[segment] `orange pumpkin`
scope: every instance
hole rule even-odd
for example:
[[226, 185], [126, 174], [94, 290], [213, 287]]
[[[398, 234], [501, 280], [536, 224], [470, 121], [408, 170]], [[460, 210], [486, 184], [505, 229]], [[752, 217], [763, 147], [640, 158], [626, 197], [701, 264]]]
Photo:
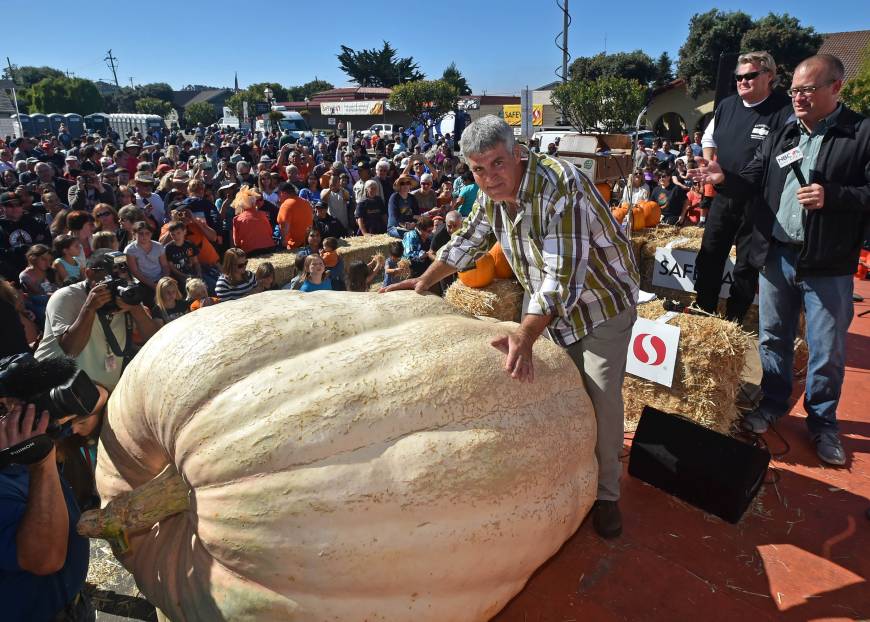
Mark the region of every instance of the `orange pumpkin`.
[[641, 208], [644, 214], [645, 222], [645, 227], [654, 227], [658, 225], [661, 219], [661, 208], [656, 201], [646, 201], [641, 204]]
[[612, 212], [614, 218], [618, 224], [622, 224], [628, 211], [628, 206], [624, 204], [622, 206], [613, 209]]
[[490, 254], [485, 254], [477, 260], [474, 268], [458, 273], [459, 280], [468, 287], [477, 288], [481, 288], [491, 284], [495, 277], [495, 261]]
[[488, 254], [494, 259], [494, 270], [495, 278], [504, 279], [513, 277], [513, 270], [502, 249], [498, 241], [490, 250]]
[[632, 210], [633, 221], [632, 226], [632, 230], [635, 231], [645, 228], [645, 218], [643, 210], [641, 207], [634, 207]]
[[596, 188], [603, 198], [605, 203], [609, 205], [611, 200], [612, 194], [612, 189], [609, 183], [599, 183], [595, 184]]

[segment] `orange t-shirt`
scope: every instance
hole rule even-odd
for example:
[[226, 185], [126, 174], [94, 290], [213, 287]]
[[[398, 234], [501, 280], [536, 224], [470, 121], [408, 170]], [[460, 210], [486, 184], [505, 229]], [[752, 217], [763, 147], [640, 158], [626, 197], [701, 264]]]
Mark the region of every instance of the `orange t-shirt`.
[[339, 259], [338, 253], [334, 251], [328, 251], [324, 249], [319, 252], [324, 263], [327, 268], [331, 268], [335, 267], [338, 263]]
[[[202, 231], [195, 221], [188, 224], [185, 239], [193, 244], [199, 249], [198, 258], [199, 262], [204, 265], [210, 265], [217, 264], [220, 258], [214, 247]], [[168, 222], [162, 226], [160, 236], [161, 238], [168, 233], [170, 223]]]
[[[287, 248], [294, 248], [305, 246], [307, 242], [307, 232], [313, 223], [313, 208], [308, 201], [297, 196], [286, 200], [280, 205], [277, 221], [284, 235], [284, 242]], [[285, 225], [287, 230], [285, 234]]]
[[272, 226], [266, 213], [255, 209], [247, 209], [235, 217], [232, 228], [234, 244], [248, 254], [256, 250], [269, 249], [275, 247], [272, 235]]

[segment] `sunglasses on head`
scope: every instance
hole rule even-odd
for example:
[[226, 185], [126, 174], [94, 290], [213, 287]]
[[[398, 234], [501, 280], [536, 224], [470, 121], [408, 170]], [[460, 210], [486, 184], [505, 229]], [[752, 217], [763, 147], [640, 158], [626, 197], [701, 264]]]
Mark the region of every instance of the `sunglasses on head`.
[[739, 74], [735, 73], [734, 76], [736, 82], [740, 82], [744, 80], [751, 81], [758, 77], [762, 73], [764, 73], [768, 70], [758, 71], [748, 72], [743, 74]]

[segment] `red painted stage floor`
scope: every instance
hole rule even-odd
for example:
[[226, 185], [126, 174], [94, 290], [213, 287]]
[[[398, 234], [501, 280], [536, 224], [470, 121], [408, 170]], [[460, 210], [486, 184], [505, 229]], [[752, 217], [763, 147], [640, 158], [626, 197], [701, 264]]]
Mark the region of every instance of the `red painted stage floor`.
[[[758, 501], [736, 526], [726, 523], [624, 474], [622, 505], [625, 532], [621, 538], [607, 543], [597, 537], [589, 521], [531, 578], [525, 588], [495, 618], [498, 622], [665, 621], [741, 621], [870, 620], [870, 521], [864, 513], [870, 508], [870, 313], [860, 318], [859, 313], [870, 310], [870, 281], [856, 282], [856, 291], [868, 300], [856, 305], [848, 342], [846, 379], [839, 411], [843, 441], [849, 460], [845, 468], [821, 467], [808, 440], [801, 400], [777, 428], [791, 448], [772, 462], [779, 480], [763, 487]], [[773, 454], [787, 449], [775, 434], [769, 432], [764, 436]]]

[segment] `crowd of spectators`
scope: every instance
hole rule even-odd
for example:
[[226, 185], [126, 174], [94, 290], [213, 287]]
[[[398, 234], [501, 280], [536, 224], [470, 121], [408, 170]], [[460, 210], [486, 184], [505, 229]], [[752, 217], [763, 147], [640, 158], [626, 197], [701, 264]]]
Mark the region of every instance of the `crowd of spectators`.
[[[467, 216], [478, 192], [473, 177], [456, 155], [453, 137], [405, 134], [362, 136], [318, 135], [312, 140], [294, 140], [287, 132], [244, 133], [237, 130], [198, 126], [192, 135], [174, 131], [91, 134], [68, 140], [70, 133], [0, 140], [0, 276], [14, 287], [10, 302], [19, 310], [29, 344], [35, 343], [43, 331], [49, 299], [60, 289], [86, 280], [87, 261], [98, 248], [125, 254], [128, 273], [140, 283], [149, 315], [164, 324], [195, 308], [275, 287], [268, 262], [262, 276], [247, 270], [247, 258], [286, 248], [296, 252], [302, 262], [309, 255], [319, 256], [302, 265], [291, 286], [304, 291], [369, 286], [382, 265], [345, 266], [335, 250], [337, 238], [388, 233], [398, 241], [415, 275], [422, 272], [435, 254], [429, 247], [433, 232], [444, 228], [444, 217], [454, 209]], [[347, 279], [352, 267], [356, 278]]]

